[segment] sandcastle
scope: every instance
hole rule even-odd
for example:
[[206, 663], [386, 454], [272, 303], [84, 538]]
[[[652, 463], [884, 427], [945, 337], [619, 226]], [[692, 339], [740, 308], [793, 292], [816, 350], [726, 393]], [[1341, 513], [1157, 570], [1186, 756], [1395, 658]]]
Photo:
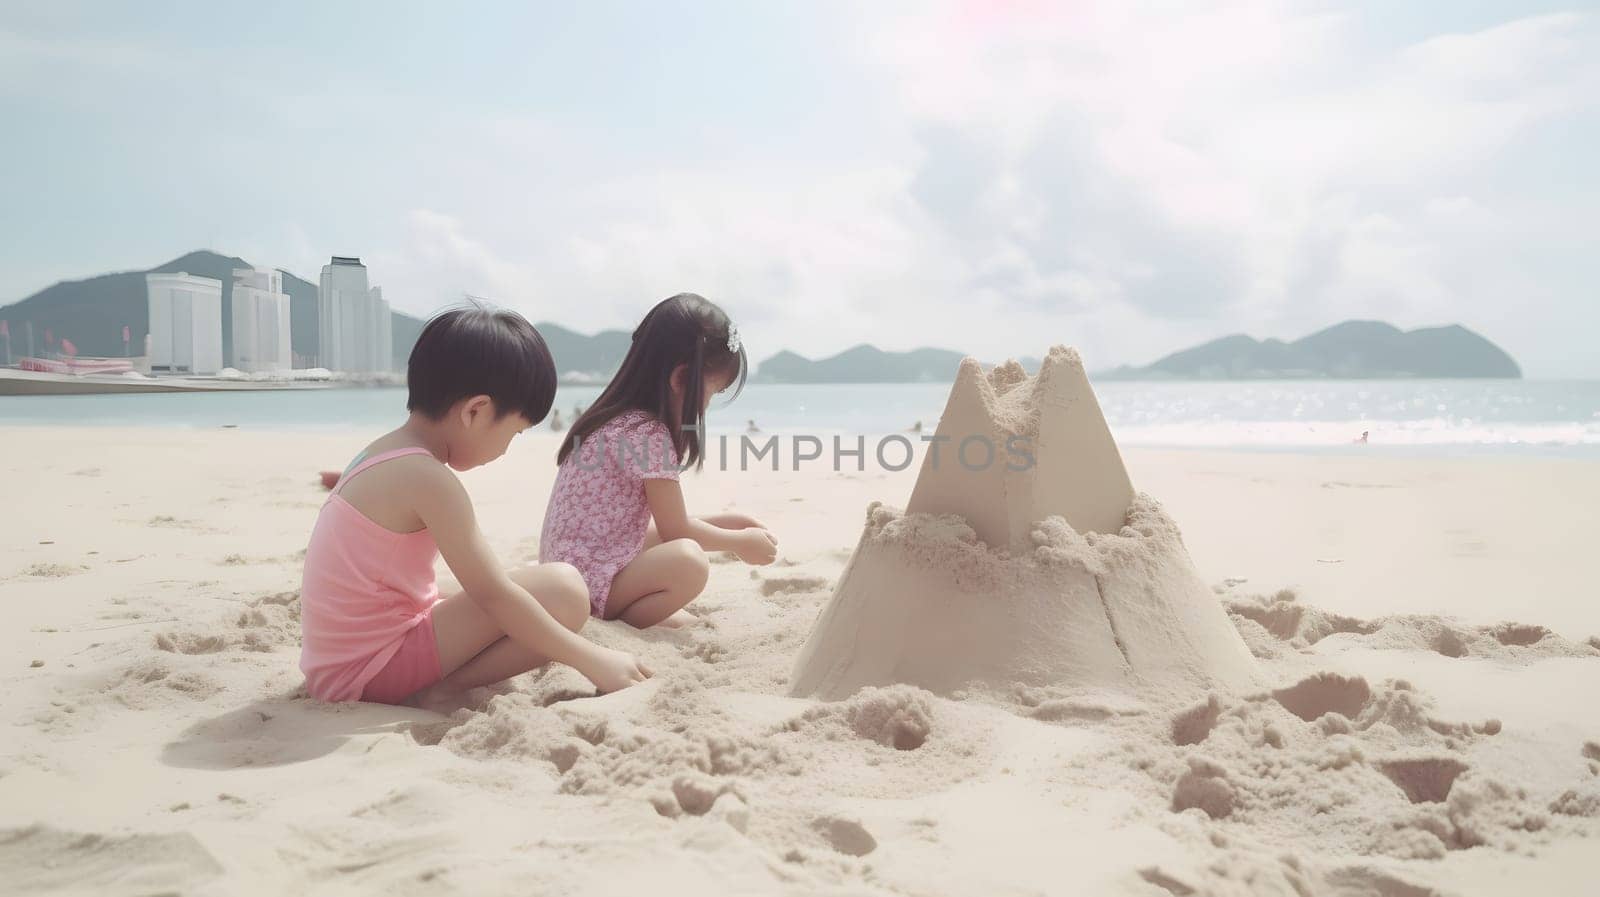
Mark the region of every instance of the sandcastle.
[[1075, 350], [1056, 345], [1032, 378], [1013, 360], [985, 373], [973, 358], [964, 359], [905, 512], [873, 502], [858, 545], [799, 655], [791, 679], [791, 694], [836, 700], [867, 686], [908, 683], [942, 694], [975, 687], [1060, 686], [1243, 688], [1254, 680], [1254, 660], [1218, 602], [1194, 570], [1175, 524], [1150, 497], [1136, 494]]

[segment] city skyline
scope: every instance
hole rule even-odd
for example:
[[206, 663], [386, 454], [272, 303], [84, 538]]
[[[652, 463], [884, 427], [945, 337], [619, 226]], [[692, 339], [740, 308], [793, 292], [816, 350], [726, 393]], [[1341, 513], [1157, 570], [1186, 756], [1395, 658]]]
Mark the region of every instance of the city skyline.
[[[155, 372], [211, 375], [229, 367], [244, 373], [285, 373], [297, 367], [292, 345], [292, 302], [283, 287], [283, 271], [260, 266], [231, 269], [229, 311], [224, 312], [224, 281], [183, 271], [144, 274], [149, 321], [141, 352], [125, 351]], [[321, 367], [337, 372], [362, 374], [393, 371], [392, 316], [380, 287], [367, 285], [366, 269], [358, 258], [332, 256], [316, 295], [316, 314], [319, 320], [317, 352], [298, 368]], [[58, 342], [63, 354], [76, 354], [65, 346], [69, 334], [62, 333]], [[46, 344], [44, 351], [54, 353], [58, 347]]]

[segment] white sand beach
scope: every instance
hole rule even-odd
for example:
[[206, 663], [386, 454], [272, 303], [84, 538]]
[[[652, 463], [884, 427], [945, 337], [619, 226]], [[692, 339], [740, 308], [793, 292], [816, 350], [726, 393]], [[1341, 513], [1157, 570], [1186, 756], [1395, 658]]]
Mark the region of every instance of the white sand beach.
[[[0, 527], [0, 724], [0, 873], [6, 893], [151, 894], [1004, 894], [1593, 895], [1600, 823], [1600, 613], [1594, 569], [1600, 462], [1521, 458], [1445, 460], [1333, 454], [1124, 451], [1130, 480], [1178, 525], [1189, 557], [1256, 661], [1258, 687], [1162, 694], [1067, 683], [938, 695], [905, 685], [867, 688], [835, 703], [788, 696], [793, 662], [858, 540], [870, 501], [904, 508], [918, 469], [852, 471], [705, 471], [683, 478], [692, 512], [738, 509], [761, 518], [781, 539], [779, 562], [759, 570], [719, 558], [688, 630], [638, 632], [618, 623], [589, 623], [591, 638], [638, 653], [657, 673], [646, 685], [597, 699], [575, 672], [557, 667], [470, 694], [466, 706], [426, 709], [320, 704], [302, 697], [297, 664], [299, 557], [323, 494], [316, 471], [341, 467], [371, 433], [13, 428], [0, 448], [11, 503]], [[521, 436], [505, 459], [464, 476], [491, 541], [508, 566], [533, 559], [558, 441], [546, 433]]]

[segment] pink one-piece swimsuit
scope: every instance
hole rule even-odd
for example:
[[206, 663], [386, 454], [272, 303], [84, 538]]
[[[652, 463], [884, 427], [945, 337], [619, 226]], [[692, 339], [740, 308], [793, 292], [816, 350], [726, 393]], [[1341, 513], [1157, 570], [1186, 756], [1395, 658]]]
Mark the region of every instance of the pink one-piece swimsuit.
[[592, 615], [603, 619], [614, 576], [641, 552], [651, 517], [643, 482], [648, 479], [679, 479], [679, 461], [667, 426], [647, 411], [632, 409], [621, 413], [592, 432], [560, 467], [548, 503], [540, 541], [540, 563], [565, 562], [577, 568], [589, 588]]
[[[301, 597], [302, 651], [300, 662], [310, 696], [325, 701], [359, 701], [375, 678], [409, 680], [399, 688], [420, 687], [439, 677], [437, 650], [433, 643], [430, 613], [439, 598], [434, 567], [439, 550], [427, 528], [406, 534], [386, 529], [358, 511], [338, 493], [345, 483], [371, 467], [401, 456], [429, 453], [425, 449], [414, 447], [384, 452], [360, 462], [342, 477], [319, 512], [306, 552]], [[391, 659], [408, 667], [427, 667], [431, 653], [432, 670], [387, 671]], [[366, 695], [369, 700], [399, 701], [406, 695]], [[405, 665], [395, 658], [405, 648]]]

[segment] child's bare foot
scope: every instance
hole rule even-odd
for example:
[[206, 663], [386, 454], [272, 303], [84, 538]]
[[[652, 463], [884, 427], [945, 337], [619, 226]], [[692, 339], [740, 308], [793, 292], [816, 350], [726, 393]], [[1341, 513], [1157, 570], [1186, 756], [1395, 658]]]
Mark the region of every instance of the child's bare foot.
[[674, 629], [681, 629], [691, 625], [697, 622], [697, 618], [683, 609], [679, 609], [664, 620], [655, 625], [660, 627]]
[[447, 681], [443, 680], [423, 689], [411, 697], [407, 703], [418, 708], [443, 715], [448, 715], [466, 705], [470, 689], [461, 688]]

